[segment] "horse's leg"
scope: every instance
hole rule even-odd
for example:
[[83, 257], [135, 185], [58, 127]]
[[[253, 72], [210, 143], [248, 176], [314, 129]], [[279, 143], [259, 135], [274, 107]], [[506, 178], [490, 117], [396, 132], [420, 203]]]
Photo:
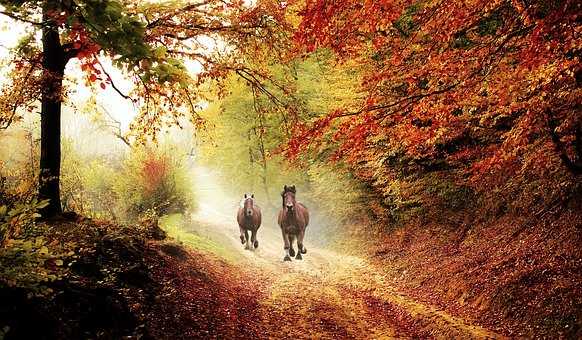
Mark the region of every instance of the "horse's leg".
[[289, 239], [289, 235], [282, 230], [282, 235], [283, 237], [285, 254], [284, 261], [291, 261], [291, 258], [289, 253], [290, 245]]
[[291, 234], [289, 234], [290, 246], [290, 248], [289, 253], [291, 257], [294, 257], [296, 253], [295, 252], [294, 247], [293, 249], [293, 244], [295, 240], [295, 235]]
[[240, 235], [241, 244], [245, 244], [245, 241], [244, 232], [243, 228], [239, 225]]
[[302, 259], [301, 253], [305, 254], [306, 252], [306, 251], [303, 245], [304, 234], [304, 230], [302, 230], [298, 233], [297, 240], [297, 246], [298, 250], [297, 254], [295, 258], [299, 260]]
[[257, 235], [257, 229], [253, 229], [252, 232], [251, 239], [252, 245], [253, 243], [254, 248], [258, 248], [258, 242], [256, 237]]
[[246, 243], [245, 245], [245, 249], [250, 249], [250, 245], [249, 238], [248, 230], [245, 229], [245, 239]]
[[301, 242], [301, 249], [302, 247], [301, 252], [302, 254], [306, 254], [307, 250], [306, 251], [306, 247], [305, 247], [303, 242], [305, 234], [305, 230], [304, 228], [301, 232], [301, 238], [300, 236]]

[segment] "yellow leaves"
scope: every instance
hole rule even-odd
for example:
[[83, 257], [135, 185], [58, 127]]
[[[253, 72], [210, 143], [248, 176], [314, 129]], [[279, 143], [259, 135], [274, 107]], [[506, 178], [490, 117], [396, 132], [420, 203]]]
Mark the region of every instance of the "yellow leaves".
[[38, 249], [38, 253], [41, 255], [47, 255], [49, 254], [49, 250], [48, 247], [44, 246], [43, 246]]

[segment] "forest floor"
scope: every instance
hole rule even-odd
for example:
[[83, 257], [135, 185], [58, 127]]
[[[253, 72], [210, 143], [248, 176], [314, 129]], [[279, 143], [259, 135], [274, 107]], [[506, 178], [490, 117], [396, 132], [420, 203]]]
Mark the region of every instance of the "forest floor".
[[[332, 339], [341, 338], [472, 338], [487, 339], [504, 337], [460, 317], [451, 315], [442, 309], [422, 303], [400, 292], [390, 284], [391, 280], [376, 266], [357, 256], [343, 254], [330, 249], [315, 247], [306, 242], [307, 252], [303, 259], [284, 262], [280, 232], [276, 225], [267, 221], [260, 230], [258, 239], [260, 244], [258, 249], [246, 250], [239, 240], [238, 229], [230, 207], [225, 207], [218, 189], [209, 175], [198, 183], [205, 183], [205, 188], [199, 188], [201, 206], [191, 220], [181, 221], [176, 216], [166, 219], [163, 223], [169, 234], [202, 256], [215, 259], [206, 263], [214, 279], [232, 287], [223, 289], [236, 291], [230, 310], [226, 312], [235, 315], [227, 328], [236, 331], [238, 335], [277, 338], [283, 337]], [[227, 335], [222, 331], [215, 334]]]
[[[311, 247], [303, 259], [284, 263], [280, 241], [270, 232], [264, 231], [259, 239], [262, 243], [257, 250], [245, 250], [234, 231], [222, 224], [205, 225], [201, 227], [213, 231], [206, 234], [222, 250], [217, 253], [227, 254], [225, 265], [235, 269], [237, 275], [224, 271], [217, 280], [244, 282], [247, 298], [255, 300], [252, 318], [235, 322], [248, 322], [235, 328], [248, 327], [260, 337], [282, 337], [334, 339], [339, 338], [474, 338], [503, 338], [501, 336], [437, 308], [419, 302], [397, 291], [380, 271], [361, 258], [342, 254], [329, 250]], [[243, 306], [246, 301], [238, 301]]]
[[[350, 240], [344, 244], [328, 243], [321, 239], [322, 221], [315, 219], [308, 228], [303, 259], [285, 262], [280, 232], [270, 213], [266, 214], [258, 236], [259, 248], [247, 251], [240, 241], [235, 216], [237, 201], [223, 192], [211, 173], [198, 170], [196, 192], [199, 204], [197, 211], [189, 216], [177, 214], [163, 217], [158, 223], [166, 233], [161, 232], [157, 223], [122, 226], [106, 221], [96, 221], [79, 216], [47, 222], [42, 228], [46, 244], [71, 244], [75, 256], [63, 258], [62, 264], [69, 269], [47, 284], [52, 294], [38, 296], [28, 287], [0, 286], [0, 339], [190, 339], [209, 338], [232, 339], [294, 338], [343, 339], [417, 338], [498, 339], [510, 337], [546, 338], [579, 338], [579, 252], [559, 254], [562, 262], [549, 261], [539, 247], [523, 246], [542, 257], [539, 261], [546, 266], [555, 265], [557, 269], [534, 266], [532, 270], [559, 275], [557, 280], [522, 282], [521, 276], [532, 277], [523, 265], [512, 265], [512, 257], [539, 260], [502, 249], [498, 259], [490, 248], [478, 253], [494, 260], [483, 261], [481, 266], [474, 264], [469, 252], [477, 253], [471, 248], [449, 254], [436, 246], [434, 235], [398, 247], [369, 236], [367, 241]], [[502, 311], [518, 308], [523, 314], [497, 314], [498, 310], [484, 304], [495, 289], [501, 289]], [[501, 276], [491, 270], [500, 270], [503, 275], [524, 274], [516, 277], [519, 287], [510, 282], [504, 286], [493, 280]], [[567, 243], [560, 238], [554, 237], [543, 242], [536, 238], [525, 244], [559, 246]], [[381, 244], [393, 253], [382, 252], [383, 256], [374, 256], [373, 244]], [[457, 300], [467, 292], [474, 292], [474, 304]], [[504, 242], [491, 238], [490, 246], [494, 249]], [[513, 298], [505, 298], [507, 290], [515, 293]], [[497, 265], [495, 260], [509, 263], [507, 267]], [[458, 262], [453, 271], [449, 269], [453, 260]], [[564, 327], [554, 321], [565, 320]], [[574, 234], [566, 238], [578, 241]], [[401, 257], [385, 257], [394, 253]]]

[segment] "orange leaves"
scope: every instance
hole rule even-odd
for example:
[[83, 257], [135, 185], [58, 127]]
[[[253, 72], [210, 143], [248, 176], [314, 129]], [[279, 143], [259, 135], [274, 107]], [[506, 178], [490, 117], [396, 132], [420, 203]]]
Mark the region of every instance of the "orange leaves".
[[108, 76], [103, 75], [101, 69], [98, 68], [99, 62], [96, 57], [102, 48], [90, 38], [85, 28], [82, 25], [74, 24], [69, 33], [70, 44], [72, 51], [75, 51], [75, 57], [81, 62], [81, 70], [84, 71], [87, 77], [87, 82], [91, 84], [98, 83], [101, 89], [106, 89], [106, 84], [111, 82]]
[[306, 151], [309, 147], [320, 144], [320, 139], [328, 130], [334, 119], [335, 119], [343, 114], [342, 110], [339, 109], [326, 116], [314, 121], [310, 127], [304, 124], [298, 124], [295, 126], [294, 137], [286, 144], [284, 151], [285, 156], [291, 159], [296, 158], [301, 153]]
[[[580, 73], [577, 46], [581, 45], [579, 6], [569, 1], [559, 5], [554, 4], [490, 1], [413, 3], [406, 1], [331, 2], [315, 0], [307, 2], [300, 27], [295, 34], [295, 42], [309, 52], [317, 48], [332, 48], [340, 61], [355, 60], [361, 63], [367, 71], [362, 80], [362, 88], [365, 92], [360, 113], [347, 116], [339, 124], [329, 124], [329, 116], [320, 118], [310, 127], [303, 128], [301, 143], [329, 137], [319, 132], [322, 126], [334, 131], [333, 140], [340, 143], [335, 150], [345, 159], [357, 159], [367, 147], [382, 152], [376, 141], [384, 138], [404, 149], [404, 154], [417, 159], [449, 159], [460, 167], [466, 167], [475, 173], [517, 169], [522, 164], [530, 164], [527, 159], [538, 139], [548, 138], [543, 117], [546, 110], [575, 111], [576, 101], [571, 94], [575, 87], [571, 75]], [[562, 134], [559, 139], [570, 145], [576, 140], [574, 129]], [[460, 135], [466, 135], [466, 145], [457, 145]], [[462, 164], [462, 159], [475, 164]]]
[[95, 55], [91, 55], [84, 58], [85, 59], [80, 59], [81, 65], [81, 70], [85, 72], [87, 81], [89, 84], [93, 84], [98, 83], [101, 89], [106, 89], [106, 84], [111, 84], [111, 79], [101, 71], [98, 67], [102, 67], [101, 66]]
[[[361, 46], [367, 44], [371, 38], [376, 49], [380, 49], [388, 32], [392, 30], [392, 23], [401, 15], [402, 10], [409, 1], [395, 1], [391, 0], [379, 1], [366, 1], [362, 3], [343, 1], [337, 1], [333, 2], [318, 0], [308, 2], [302, 14], [303, 20], [295, 35], [295, 40], [308, 51], [313, 51], [320, 47], [330, 47], [341, 55], [352, 56], [357, 55]], [[383, 34], [378, 35], [379, 31]]]

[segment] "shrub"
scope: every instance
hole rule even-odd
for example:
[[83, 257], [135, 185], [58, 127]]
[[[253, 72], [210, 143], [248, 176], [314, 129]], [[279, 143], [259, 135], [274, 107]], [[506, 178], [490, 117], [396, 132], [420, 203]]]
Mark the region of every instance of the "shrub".
[[70, 141], [64, 144], [61, 184], [61, 193], [63, 209], [67, 211], [73, 211], [86, 216], [117, 220], [124, 223], [137, 222], [145, 213], [150, 211], [160, 216], [168, 213], [185, 212], [192, 207], [191, 183], [188, 178], [186, 168], [181, 157], [177, 156], [175, 150], [159, 148], [141, 147], [131, 148], [122, 160], [103, 156], [87, 156], [76, 151]]
[[39, 295], [49, 294], [53, 291], [45, 285], [48, 283], [57, 280], [65, 274], [64, 261], [74, 253], [64, 253], [62, 249], [55, 249], [36, 229], [36, 219], [41, 216], [37, 212], [48, 204], [48, 200], [39, 201], [35, 199], [28, 203], [16, 202], [10, 210], [6, 205], [0, 205], [0, 286], [27, 288], [32, 294]]
[[367, 215], [366, 207], [361, 204], [365, 199], [365, 190], [361, 184], [351, 174], [340, 167], [332, 167], [321, 164], [313, 164], [308, 171], [310, 182], [310, 191], [307, 193], [312, 202], [317, 202], [318, 210], [322, 212], [327, 212], [335, 218], [339, 223], [353, 223], [355, 218], [360, 218]]
[[147, 148], [134, 149], [125, 161], [114, 185], [114, 190], [126, 214], [126, 218], [133, 221], [137, 219], [147, 211], [153, 211], [159, 216], [175, 212], [185, 212], [193, 207], [192, 194], [192, 185], [182, 160], [169, 150]]
[[31, 229], [35, 224], [35, 219], [41, 216], [37, 211], [47, 206], [49, 201], [47, 200], [38, 201], [36, 198], [27, 203], [23, 202], [16, 202], [10, 209], [8, 205], [0, 205], [0, 246], [4, 245], [7, 240], [17, 238]]

